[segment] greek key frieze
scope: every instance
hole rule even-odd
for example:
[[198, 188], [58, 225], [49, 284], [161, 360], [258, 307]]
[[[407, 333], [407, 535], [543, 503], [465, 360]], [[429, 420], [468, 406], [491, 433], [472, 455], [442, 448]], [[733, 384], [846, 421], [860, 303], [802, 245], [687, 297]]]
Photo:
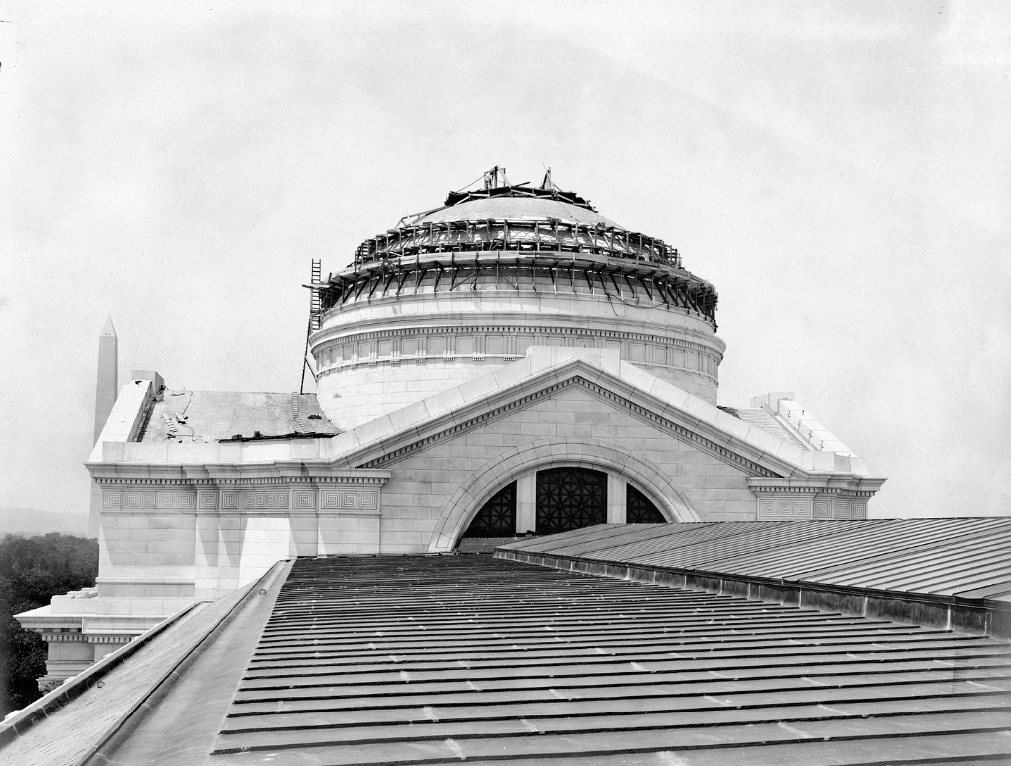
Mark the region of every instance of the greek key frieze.
[[325, 510], [374, 511], [379, 510], [379, 492], [375, 490], [351, 489], [320, 489], [320, 508]]
[[760, 499], [758, 503], [758, 519], [806, 519], [812, 517], [812, 506], [809, 500], [775, 498], [773, 499]]
[[214, 490], [199, 490], [197, 494], [197, 505], [200, 510], [216, 510], [219, 506], [219, 493]]
[[103, 494], [103, 509], [114, 510], [195, 510], [197, 503], [197, 498], [195, 492], [161, 491], [105, 490]]
[[241, 506], [243, 510], [252, 510], [287, 509], [289, 506], [289, 495], [288, 491], [241, 491]]
[[312, 489], [293, 489], [291, 493], [291, 505], [292, 509], [315, 509], [316, 505], [316, 491]]

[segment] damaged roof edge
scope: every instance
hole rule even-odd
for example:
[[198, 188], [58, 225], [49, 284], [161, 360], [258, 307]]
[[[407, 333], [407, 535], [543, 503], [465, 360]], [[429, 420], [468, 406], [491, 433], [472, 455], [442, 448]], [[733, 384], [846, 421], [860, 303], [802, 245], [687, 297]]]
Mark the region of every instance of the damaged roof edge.
[[329, 438], [333, 438], [338, 433], [300, 432], [294, 432], [283, 434], [269, 435], [265, 435], [258, 431], [254, 431], [251, 436], [245, 436], [242, 434], [236, 434], [230, 437], [217, 439], [221, 443], [277, 440], [296, 439]]
[[342, 433], [323, 413], [314, 394], [204, 391], [174, 390], [165, 388], [157, 374], [152, 374], [151, 379], [134, 379], [122, 387], [108, 420], [88, 461], [101, 462], [104, 442], [125, 443], [131, 442], [160, 443], [170, 442], [197, 443], [300, 439], [327, 439]]

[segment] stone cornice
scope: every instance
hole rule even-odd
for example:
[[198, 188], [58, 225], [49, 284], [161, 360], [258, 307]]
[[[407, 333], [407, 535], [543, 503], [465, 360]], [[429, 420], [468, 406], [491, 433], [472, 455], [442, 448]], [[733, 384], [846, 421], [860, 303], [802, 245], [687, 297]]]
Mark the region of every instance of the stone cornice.
[[[425, 355], [427, 356], [390, 357], [360, 361], [328, 366], [319, 370], [318, 379], [363, 368], [369, 370], [379, 367], [391, 367], [397, 365], [444, 363], [466, 363], [472, 360], [500, 359], [504, 365], [524, 358], [522, 354], [486, 354], [455, 354], [451, 356]], [[645, 370], [656, 369], [665, 370], [677, 375], [680, 380], [695, 379], [714, 386], [718, 381], [717, 376], [685, 367], [643, 362], [631, 362]]]
[[[465, 432], [484, 425], [510, 413], [521, 410], [537, 401], [578, 382], [579, 378], [572, 378], [533, 392], [476, 416], [468, 418], [414, 441], [393, 449], [377, 457], [359, 464], [362, 469], [374, 468], [401, 460], [419, 450], [449, 438], [453, 438]], [[368, 452], [368, 448], [360, 455], [347, 457], [351, 461], [359, 460]], [[451, 421], [457, 419], [451, 417], [445, 419]]]
[[114, 460], [86, 464], [97, 484], [104, 486], [151, 484], [196, 488], [321, 485], [383, 485], [392, 474], [380, 469], [440, 441], [450, 439], [530, 405], [567, 386], [580, 385], [593, 396], [755, 478], [755, 492], [815, 492], [822, 486], [837, 491], [874, 494], [884, 481], [832, 468], [837, 456], [804, 450], [775, 438], [715, 408], [627, 362], [618, 361], [616, 352], [557, 349], [538, 351], [536, 357], [566, 360], [555, 364], [531, 361], [526, 367], [520, 362], [361, 426], [326, 443], [333, 456], [301, 460], [269, 459], [246, 461], [148, 463]]
[[[644, 421], [747, 473], [769, 477], [804, 475], [803, 469], [766, 451], [744, 439], [728, 433], [627, 383], [618, 377], [577, 358], [471, 404], [463, 406], [399, 434], [391, 434], [376, 444], [368, 444], [341, 456], [348, 464], [366, 468], [373, 468], [393, 463], [436, 442], [449, 438], [525, 407], [565, 386], [582, 385], [598, 397], [608, 400]], [[767, 440], [779, 443], [774, 438], [765, 436]]]
[[48, 643], [72, 642], [77, 643], [99, 643], [94, 639], [98, 638], [93, 636], [87, 636], [81, 633], [54, 633], [46, 630], [38, 631], [38, 627], [32, 626], [39, 634], [41, 639]]
[[[15, 615], [15, 619], [19, 621], [23, 628], [38, 631], [49, 631], [48, 635], [64, 635], [56, 632], [62, 630], [71, 631], [75, 629], [80, 630], [82, 619], [82, 615], [55, 615], [51, 614], [41, 615], [32, 614], [33, 610]], [[68, 631], [65, 635], [75, 635]]]
[[777, 476], [782, 471], [789, 471], [793, 468], [777, 464], [774, 469], [762, 464], [762, 458], [766, 456], [751, 445], [739, 440], [728, 441], [722, 433], [717, 433], [715, 429], [704, 428], [701, 422], [685, 422], [683, 418], [669, 418], [659, 414], [668, 410], [667, 406], [632, 392], [626, 392], [626, 396], [618, 395], [605, 386], [584, 382], [584, 386], [601, 398], [618, 404], [642, 421], [660, 427], [680, 440], [693, 445], [722, 461], [747, 473], [768, 477]]
[[834, 494], [842, 497], [869, 498], [879, 491], [886, 478], [865, 477], [850, 473], [838, 474], [819, 473], [804, 477], [776, 478], [757, 477], [748, 479], [749, 488], [759, 497], [768, 496]]
[[170, 486], [209, 487], [240, 485], [363, 485], [382, 486], [391, 478], [390, 472], [379, 470], [348, 470], [325, 460], [300, 461], [287, 460], [249, 462], [238, 462], [198, 464], [175, 463], [89, 462], [86, 466], [97, 484], [104, 485], [154, 484]]
[[[428, 314], [421, 316], [384, 318], [373, 323], [383, 326], [373, 329], [360, 330], [361, 325], [347, 326], [329, 326], [315, 332], [311, 341], [311, 347], [314, 352], [322, 346], [326, 347], [382, 339], [421, 335], [506, 334], [531, 333], [537, 335], [571, 335], [667, 345], [700, 353], [715, 353], [720, 360], [726, 347], [716, 335], [704, 335], [686, 328], [677, 328], [684, 335], [697, 335], [699, 340], [689, 340], [671, 336], [671, 329], [658, 324], [655, 332], [587, 327], [586, 323], [594, 321], [594, 317], [580, 317], [582, 325], [573, 327], [516, 322], [516, 316], [504, 315], [500, 323], [492, 323], [485, 314], [477, 324], [463, 324], [460, 316], [453, 314], [437, 315]], [[388, 327], [391, 322], [413, 322], [402, 327]], [[641, 327], [643, 323], [625, 319], [628, 325]], [[560, 315], [559, 321], [576, 320], [570, 316]], [[542, 316], [537, 321], [545, 321]]]

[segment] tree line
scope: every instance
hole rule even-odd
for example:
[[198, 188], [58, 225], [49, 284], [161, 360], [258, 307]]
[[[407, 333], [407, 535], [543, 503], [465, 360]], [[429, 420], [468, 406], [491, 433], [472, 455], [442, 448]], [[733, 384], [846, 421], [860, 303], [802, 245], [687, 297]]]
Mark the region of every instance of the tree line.
[[49, 604], [52, 596], [94, 585], [98, 570], [98, 545], [97, 540], [55, 533], [27, 538], [7, 533], [0, 542], [0, 718], [11, 711], [23, 708], [41, 696], [36, 680], [46, 673], [47, 646], [37, 633], [24, 630], [13, 615]]

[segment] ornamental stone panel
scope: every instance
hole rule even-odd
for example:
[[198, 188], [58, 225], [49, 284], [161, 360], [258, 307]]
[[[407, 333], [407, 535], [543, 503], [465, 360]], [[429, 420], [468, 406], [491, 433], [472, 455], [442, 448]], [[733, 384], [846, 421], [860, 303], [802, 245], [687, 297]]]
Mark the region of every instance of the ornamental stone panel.
[[285, 490], [278, 491], [274, 490], [240, 490], [240, 502], [243, 510], [286, 510], [289, 505], [289, 492]]
[[349, 489], [335, 489], [325, 488], [320, 490], [320, 511], [340, 512], [357, 511], [375, 513], [379, 513], [379, 490]]
[[316, 490], [299, 488], [291, 490], [291, 505], [293, 510], [308, 510], [316, 508]]
[[103, 509], [113, 511], [128, 511], [160, 510], [167, 509], [194, 510], [197, 506], [196, 492], [141, 490], [134, 491], [130, 490], [109, 489], [103, 491]]
[[762, 499], [758, 500], [758, 520], [793, 520], [808, 519], [812, 517], [812, 501], [808, 499], [787, 498]]

